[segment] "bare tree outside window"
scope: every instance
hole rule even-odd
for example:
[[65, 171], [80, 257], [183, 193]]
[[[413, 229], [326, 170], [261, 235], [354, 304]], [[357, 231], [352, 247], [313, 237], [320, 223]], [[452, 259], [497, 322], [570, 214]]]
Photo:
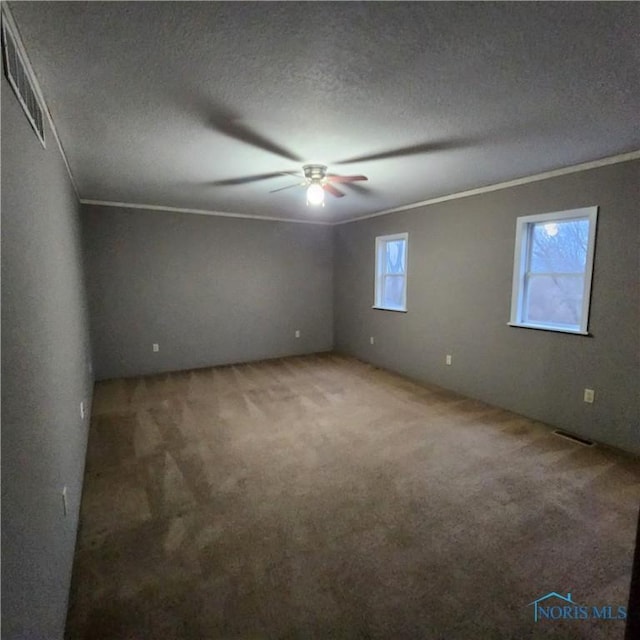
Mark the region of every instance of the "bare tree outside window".
[[386, 243], [386, 266], [383, 287], [383, 305], [387, 307], [396, 308], [402, 308], [403, 304], [405, 269], [404, 261], [405, 255], [405, 239], [391, 241]]
[[584, 285], [584, 274], [587, 256], [589, 229], [589, 221], [584, 219], [562, 222], [532, 224], [530, 234], [530, 263], [527, 275], [526, 290], [526, 320], [534, 322], [540, 322], [579, 327], [582, 308]]
[[587, 329], [598, 208], [594, 206], [574, 210], [526, 216], [517, 218], [511, 312], [510, 325], [585, 334]]
[[375, 308], [396, 311], [406, 311], [406, 282], [408, 233], [400, 233], [387, 236], [380, 236], [376, 238], [376, 259]]

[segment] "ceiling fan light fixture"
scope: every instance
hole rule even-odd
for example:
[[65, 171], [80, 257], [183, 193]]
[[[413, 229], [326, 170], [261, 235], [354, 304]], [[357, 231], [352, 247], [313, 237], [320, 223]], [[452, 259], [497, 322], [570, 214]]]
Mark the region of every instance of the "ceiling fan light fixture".
[[325, 194], [322, 185], [317, 183], [313, 183], [308, 186], [307, 192], [307, 203], [315, 206], [324, 205], [324, 198]]

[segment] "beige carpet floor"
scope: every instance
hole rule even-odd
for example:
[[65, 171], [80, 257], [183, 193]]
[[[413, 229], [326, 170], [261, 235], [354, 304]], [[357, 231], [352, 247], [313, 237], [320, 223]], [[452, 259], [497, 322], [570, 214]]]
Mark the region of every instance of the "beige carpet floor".
[[626, 605], [640, 492], [640, 461], [600, 447], [588, 448], [553, 435], [548, 426], [435, 387], [423, 386], [349, 358], [323, 354], [97, 383], [95, 390], [84, 491], [67, 628], [67, 638], [252, 639], [262, 638], [431, 639], [623, 638], [624, 623], [614, 620], [533, 620], [532, 601], [551, 591], [570, 594], [580, 606]]

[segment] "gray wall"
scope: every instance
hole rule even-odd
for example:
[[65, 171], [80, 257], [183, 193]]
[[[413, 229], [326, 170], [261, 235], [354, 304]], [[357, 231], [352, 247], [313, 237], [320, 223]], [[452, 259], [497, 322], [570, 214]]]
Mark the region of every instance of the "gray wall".
[[[2, 638], [61, 638], [63, 634], [80, 501], [88, 422], [80, 418], [79, 403], [90, 399], [91, 388], [86, 306], [81, 268], [79, 225], [79, 207], [58, 149], [48, 130], [47, 150], [43, 149], [30, 127], [3, 74], [2, 79], [2, 507]], [[64, 518], [61, 491], [67, 485], [69, 514]]]
[[[330, 350], [333, 344], [332, 289], [332, 229], [325, 226], [90, 206], [83, 207], [87, 272], [96, 378], [101, 379], [199, 367]], [[161, 351], [153, 353], [152, 343], [158, 343]], [[295, 339], [296, 329], [301, 330], [301, 338]]]
[[[640, 454], [639, 338], [640, 310], [638, 251], [640, 244], [639, 190], [640, 162], [633, 161], [343, 225], [336, 228], [335, 261], [335, 343], [337, 349], [420, 380], [429, 381], [605, 443]], [[509, 327], [516, 216], [569, 209], [598, 204], [599, 212], [589, 328], [593, 337]], [[377, 235], [409, 231], [408, 313], [404, 314], [370, 309], [373, 303], [374, 241]], [[596, 389], [595, 404], [583, 403], [584, 387]], [[444, 366], [447, 353], [453, 355], [453, 366]], [[375, 336], [375, 345], [370, 345], [369, 336]]]

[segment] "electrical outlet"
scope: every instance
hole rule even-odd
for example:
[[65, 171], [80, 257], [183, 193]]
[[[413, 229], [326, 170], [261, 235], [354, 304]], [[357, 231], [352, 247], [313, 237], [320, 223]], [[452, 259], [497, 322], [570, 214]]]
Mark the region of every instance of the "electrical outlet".
[[595, 391], [592, 389], [585, 388], [584, 391], [584, 402], [587, 403], [593, 403], [595, 399]]
[[64, 486], [62, 492], [62, 499], [63, 515], [66, 517], [68, 514], [67, 493], [67, 488], [68, 487]]
[[301, 333], [300, 330], [296, 330], [295, 333], [295, 338], [300, 338]]
[[85, 417], [85, 414], [84, 401], [81, 401], [80, 406], [80, 414], [82, 419], [86, 418]]
[[447, 353], [445, 360], [445, 364], [448, 365], [452, 365], [452, 355], [448, 354]]
[[155, 352], [159, 352], [159, 344], [157, 343], [153, 343], [152, 348], [154, 353]]
[[372, 335], [370, 338], [370, 343], [372, 346], [375, 342], [375, 339]]

